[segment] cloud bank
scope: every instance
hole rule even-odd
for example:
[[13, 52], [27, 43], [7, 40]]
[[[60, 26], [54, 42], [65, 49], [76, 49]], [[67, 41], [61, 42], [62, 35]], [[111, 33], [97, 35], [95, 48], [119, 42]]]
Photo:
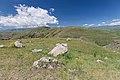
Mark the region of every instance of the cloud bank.
[[[23, 5], [18, 5], [20, 6], [15, 6], [17, 13], [14, 17], [13, 15], [7, 16], [0, 16], [0, 26], [4, 26], [2, 27], [6, 26], [8, 27], [23, 28], [30, 28], [44, 26], [48, 26], [50, 24], [58, 24], [58, 21], [56, 17], [55, 16], [51, 16], [48, 11], [39, 7], [36, 8], [32, 6], [30, 7]], [[52, 10], [54, 10], [53, 7]]]
[[106, 26], [113, 26], [120, 25], [120, 19], [113, 19], [112, 21], [108, 21], [97, 24], [85, 24], [82, 26], [87, 27], [93, 27]]

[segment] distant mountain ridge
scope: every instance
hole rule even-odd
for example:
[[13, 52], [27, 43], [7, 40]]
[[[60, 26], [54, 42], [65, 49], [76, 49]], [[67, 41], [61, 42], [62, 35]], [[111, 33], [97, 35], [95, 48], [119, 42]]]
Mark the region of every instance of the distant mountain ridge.
[[90, 28], [94, 29], [107, 30], [116, 29], [120, 29], [120, 25], [116, 25], [114, 26], [103, 26], [91, 27]]
[[101, 45], [104, 45], [109, 43], [116, 38], [118, 38], [118, 36], [114, 31], [104, 30], [97, 30], [88, 28], [78, 27], [72, 26], [74, 27], [58, 27], [60, 28], [53, 27], [55, 28], [47, 27], [42, 27], [30, 29], [22, 30], [21, 29], [16, 31], [17, 30], [13, 30], [2, 32], [0, 32], [0, 39], [5, 40], [14, 39], [18, 39], [33, 38], [79, 38], [83, 40], [90, 41], [94, 42]]
[[14, 31], [18, 31], [29, 30], [33, 28], [16, 28], [14, 29], [4, 29], [0, 30], [1, 32], [6, 31], [4, 32]]

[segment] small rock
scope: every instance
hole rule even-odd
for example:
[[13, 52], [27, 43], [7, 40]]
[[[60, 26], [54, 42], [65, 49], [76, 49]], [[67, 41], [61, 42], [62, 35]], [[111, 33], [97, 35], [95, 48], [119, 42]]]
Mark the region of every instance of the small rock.
[[54, 69], [54, 67], [50, 65], [48, 68], [49, 69]]
[[20, 42], [22, 41], [17, 41], [19, 40], [15, 41], [14, 46], [18, 48], [21, 48], [25, 46]]
[[120, 63], [120, 60], [117, 60], [118, 63]]
[[37, 53], [42, 51], [42, 49], [33, 49], [32, 51], [33, 53]]
[[106, 60], [109, 58], [107, 57], [103, 58]]
[[101, 62], [102, 64], [103, 61], [99, 59], [97, 59], [97, 62]]
[[117, 54], [119, 53], [118, 51]]
[[50, 61], [55, 60], [51, 57], [43, 57], [39, 60], [42, 62], [52, 62]]
[[66, 41], [70, 41], [71, 39], [72, 38], [67, 38]]
[[115, 53], [117, 51], [112, 51]]
[[67, 44], [62, 44], [64, 43], [60, 44], [59, 43], [55, 45], [57, 46], [53, 48], [48, 54], [53, 55], [55, 57], [59, 55], [61, 55], [69, 51], [68, 50]]
[[6, 45], [0, 45], [0, 48], [2, 48], [6, 47]]
[[33, 67], [39, 68], [41, 66], [38, 65], [40, 60], [38, 60], [33, 63]]

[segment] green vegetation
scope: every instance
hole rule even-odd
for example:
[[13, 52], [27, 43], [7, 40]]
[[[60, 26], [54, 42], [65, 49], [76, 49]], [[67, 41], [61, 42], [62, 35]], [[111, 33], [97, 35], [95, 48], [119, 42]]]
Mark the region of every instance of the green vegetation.
[[[34, 39], [36, 38], [33, 38], [29, 39], [22, 39], [22, 40], [26, 46], [24, 47], [26, 48], [16, 48], [12, 47], [6, 48], [0, 48], [0, 79], [3, 80], [46, 80], [119, 80], [120, 78], [120, 62], [117, 61], [120, 59], [120, 53], [114, 53], [107, 50], [93, 43], [82, 40], [79, 38], [73, 39], [70, 41], [66, 41], [66, 38], [45, 38], [39, 39], [41, 38]], [[44, 56], [50, 56], [46, 54], [54, 47], [56, 43], [67, 43], [69, 48], [69, 51], [65, 55], [56, 57], [56, 59], [60, 60], [60, 61], [64, 62], [65, 66], [61, 68], [54, 70], [48, 70], [40, 68], [41, 69], [36, 69], [32, 68], [32, 66], [33, 62], [39, 59]], [[8, 44], [15, 40], [0, 40], [0, 44]], [[31, 50], [37, 48], [43, 49], [43, 51], [39, 53], [32, 53]], [[97, 59], [101, 59], [103, 62], [104, 63], [96, 62]], [[106, 56], [109, 59], [105, 59]], [[93, 55], [96, 54], [96, 56]]]
[[[116, 52], [114, 52], [104, 49], [102, 46], [106, 45], [112, 42], [113, 40], [120, 39], [120, 31], [118, 30], [97, 30], [84, 28], [76, 27], [71, 27], [55, 28], [43, 27], [41, 28], [37, 28], [21, 31], [12, 31], [0, 32], [0, 45], [8, 45], [9, 47], [4, 48], [0, 48], [0, 80], [119, 80], [120, 78], [120, 51]], [[50, 55], [46, 54], [58, 43], [67, 43], [68, 45], [69, 50], [66, 54], [56, 57], [54, 57], [65, 64], [65, 66], [63, 67], [58, 69], [52, 70], [45, 69], [39, 68], [41, 69], [36, 69], [32, 67], [33, 62], [41, 58], [41, 57], [50, 56]], [[15, 48], [13, 43], [18, 39], [21, 39], [24, 45], [26, 46], [23, 48]], [[34, 49], [42, 49], [42, 52], [38, 53], [32, 53], [33, 48]], [[70, 41], [66, 41], [67, 37], [72, 39]], [[99, 59], [103, 61], [104, 62], [97, 62], [97, 59]]]

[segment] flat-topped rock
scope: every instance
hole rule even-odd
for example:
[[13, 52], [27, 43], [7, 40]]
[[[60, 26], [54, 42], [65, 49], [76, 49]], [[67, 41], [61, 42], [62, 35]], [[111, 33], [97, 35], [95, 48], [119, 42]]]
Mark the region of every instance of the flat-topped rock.
[[68, 52], [68, 48], [67, 44], [61, 43], [63, 44], [59, 44], [59, 43], [55, 45], [57, 46], [53, 48], [48, 54], [53, 55], [55, 57], [59, 55], [61, 55], [67, 52]]

